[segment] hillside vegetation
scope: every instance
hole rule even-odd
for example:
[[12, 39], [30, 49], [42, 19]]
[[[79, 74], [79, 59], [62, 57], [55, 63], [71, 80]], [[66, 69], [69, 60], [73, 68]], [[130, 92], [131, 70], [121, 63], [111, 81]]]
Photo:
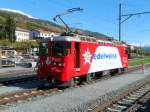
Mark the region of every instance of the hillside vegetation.
[[[49, 21], [38, 19], [36, 19], [30, 18], [26, 16], [21, 14], [8, 11], [6, 11], [0, 10], [0, 25], [4, 25], [3, 24], [6, 20], [7, 17], [10, 16], [14, 18], [16, 22], [16, 26], [22, 28], [30, 30], [40, 28], [44, 30], [55, 32], [60, 33], [64, 31], [65, 31], [64, 27], [61, 26]], [[99, 39], [102, 39], [107, 40], [109, 37], [100, 33], [96, 32], [86, 31], [88, 30], [77, 29], [81, 31], [79, 32], [82, 32], [82, 34], [87, 35], [92, 35]], [[76, 29], [74, 28], [73, 28], [74, 30]]]

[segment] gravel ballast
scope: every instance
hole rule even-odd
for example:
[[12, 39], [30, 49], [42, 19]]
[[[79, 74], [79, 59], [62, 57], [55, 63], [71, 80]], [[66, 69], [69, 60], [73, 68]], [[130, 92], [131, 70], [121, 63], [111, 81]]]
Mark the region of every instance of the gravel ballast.
[[144, 74], [140, 71], [138, 71], [126, 74], [127, 75], [122, 75], [118, 77], [114, 77], [114, 78], [108, 80], [104, 80], [93, 84], [73, 89], [66, 90], [66, 91], [61, 93], [61, 92], [57, 94], [51, 95], [47, 97], [43, 97], [35, 99], [32, 101], [30, 101], [14, 105], [12, 105], [7, 108], [1, 108], [1, 110], [0, 111], [5, 112], [59, 112], [82, 111], [86, 111], [87, 107], [92, 105], [92, 103], [97, 102], [95, 103], [100, 103], [116, 95], [117, 93], [118, 95], [120, 91], [124, 91], [127, 90], [128, 87], [132, 87], [136, 85], [138, 81], [143, 80], [149, 80], [150, 78], [150, 69], [146, 69]]

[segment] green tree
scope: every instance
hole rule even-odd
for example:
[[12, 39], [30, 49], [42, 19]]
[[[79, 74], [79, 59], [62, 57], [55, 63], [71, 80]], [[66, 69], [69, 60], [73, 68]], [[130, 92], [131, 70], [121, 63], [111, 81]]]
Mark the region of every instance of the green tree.
[[16, 27], [16, 23], [14, 19], [15, 18], [13, 18], [9, 16], [8, 16], [5, 23], [5, 26], [6, 38], [7, 39], [11, 42], [15, 42], [16, 40], [15, 31]]
[[0, 39], [5, 39], [6, 38], [5, 29], [5, 28], [3, 24], [0, 24]]
[[31, 51], [31, 48], [38, 47], [39, 46], [39, 42], [34, 40], [30, 40], [26, 41], [22, 41], [13, 43], [13, 47], [17, 49], [22, 49], [26, 50], [27, 53]]
[[5, 39], [5, 32], [1, 32], [0, 30], [0, 39]]

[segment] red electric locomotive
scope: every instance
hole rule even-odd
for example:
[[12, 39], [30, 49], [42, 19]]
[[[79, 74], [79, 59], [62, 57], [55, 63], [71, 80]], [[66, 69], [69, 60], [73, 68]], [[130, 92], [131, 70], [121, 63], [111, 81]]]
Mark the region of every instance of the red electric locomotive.
[[50, 83], [68, 84], [73, 85], [78, 81], [87, 80], [91, 80], [94, 76], [95, 78], [95, 74], [99, 74], [104, 75], [115, 71], [117, 72], [121, 72], [125, 70], [128, 66], [128, 57], [127, 46], [122, 44], [115, 44], [112, 42], [96, 40], [96, 38], [92, 37], [87, 37], [79, 35], [70, 35], [68, 36], [57, 36], [50, 39], [45, 39], [42, 43], [41, 41], [39, 52], [39, 61], [37, 73], [38, 78], [45, 80]]

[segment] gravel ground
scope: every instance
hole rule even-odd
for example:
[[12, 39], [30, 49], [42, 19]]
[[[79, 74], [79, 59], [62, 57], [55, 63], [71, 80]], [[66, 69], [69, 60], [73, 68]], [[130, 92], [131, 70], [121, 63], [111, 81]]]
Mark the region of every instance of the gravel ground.
[[117, 94], [116, 93], [115, 91], [121, 90], [121, 89], [126, 87], [127, 85], [130, 86], [131, 86], [131, 84], [136, 82], [147, 77], [150, 77], [150, 69], [147, 69], [144, 74], [140, 71], [129, 73], [128, 74], [113, 78], [113, 79], [101, 81], [96, 83], [78, 88], [70, 90], [67, 90], [64, 92], [48, 96], [49, 97], [44, 97], [35, 99], [32, 101], [30, 101], [22, 103], [16, 105], [12, 105], [7, 108], [3, 108], [3, 111], [1, 107], [1, 111], [4, 112], [65, 112], [69, 111], [68, 112], [72, 111], [77, 112], [82, 110], [82, 111], [86, 112], [86, 110], [84, 110], [84, 105], [85, 103], [85, 107], [87, 103], [89, 106], [91, 101], [95, 101], [98, 99], [108, 99], [112, 94], [111, 95], [107, 93], [114, 93], [113, 95]]

